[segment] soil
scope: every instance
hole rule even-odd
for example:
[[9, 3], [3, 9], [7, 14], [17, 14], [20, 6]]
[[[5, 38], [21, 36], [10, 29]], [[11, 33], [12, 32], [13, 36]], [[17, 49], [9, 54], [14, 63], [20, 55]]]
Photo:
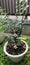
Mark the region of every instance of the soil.
[[15, 43], [11, 42], [8, 42], [7, 47], [6, 45], [6, 50], [9, 54], [13, 55], [17, 55], [21, 54], [26, 50], [26, 46], [24, 42], [20, 41], [22, 42], [19, 42], [19, 46], [18, 44], [16, 50], [13, 45]]

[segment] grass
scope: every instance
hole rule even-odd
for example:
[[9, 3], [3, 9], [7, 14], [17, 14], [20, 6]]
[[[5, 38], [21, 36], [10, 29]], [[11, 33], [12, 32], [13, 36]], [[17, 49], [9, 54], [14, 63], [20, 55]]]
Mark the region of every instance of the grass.
[[27, 53], [24, 58], [21, 62], [17, 63], [12, 62], [8, 56], [6, 56], [3, 50], [3, 47], [6, 41], [6, 40], [1, 44], [0, 45], [0, 65], [30, 65], [30, 39], [26, 39], [28, 38], [24, 39], [27, 43], [29, 46], [28, 52]]

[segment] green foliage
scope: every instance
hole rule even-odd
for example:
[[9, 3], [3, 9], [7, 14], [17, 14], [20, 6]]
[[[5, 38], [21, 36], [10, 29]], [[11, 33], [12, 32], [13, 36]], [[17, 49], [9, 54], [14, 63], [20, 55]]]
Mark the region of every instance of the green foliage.
[[0, 14], [3, 13], [3, 10], [0, 6]]
[[4, 65], [3, 64], [0, 60], [0, 65]]
[[7, 37], [8, 42], [11, 42], [13, 40], [13, 36], [11, 35]]
[[[24, 14], [25, 11], [25, 14], [26, 14], [26, 11], [27, 9], [30, 6], [27, 4], [27, 0], [16, 0], [16, 14], [20, 14], [21, 15], [21, 14]], [[19, 1], [19, 4], [18, 4], [18, 1]], [[18, 12], [20, 12], [18, 13]], [[19, 11], [18, 11], [19, 10]]]
[[[12, 20], [7, 17], [9, 16], [5, 16], [3, 19], [1, 16], [0, 21], [1, 24], [0, 25], [0, 30], [1, 32], [1, 28], [5, 33], [10, 33], [11, 35], [8, 39], [8, 41], [11, 40], [14, 40], [16, 44], [18, 42], [16, 41], [20, 41], [16, 38], [20, 36], [21, 36], [21, 34], [23, 29], [24, 17], [23, 17], [21, 21], [17, 20], [17, 16], [16, 15], [16, 19]], [[12, 38], [13, 36], [13, 39]]]
[[3, 18], [2, 17], [1, 15], [0, 20], [0, 31], [3, 31], [4, 30], [3, 27], [5, 23]]
[[0, 21], [0, 31], [2, 28], [3, 27], [4, 32], [6, 32], [10, 33], [8, 32], [13, 33], [17, 33], [18, 35], [21, 34], [23, 27], [23, 23], [24, 23], [23, 19], [20, 21], [19, 21], [16, 19], [12, 20], [7, 17], [9, 16], [5, 16], [3, 19], [1, 16]]

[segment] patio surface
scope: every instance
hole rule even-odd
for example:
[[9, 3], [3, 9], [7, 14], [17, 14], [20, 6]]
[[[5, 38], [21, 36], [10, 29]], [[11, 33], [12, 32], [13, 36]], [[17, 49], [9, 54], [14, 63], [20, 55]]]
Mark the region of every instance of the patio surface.
[[[28, 51], [24, 58], [21, 62], [17, 63], [12, 62], [8, 56], [6, 56], [3, 50], [3, 47], [5, 43], [7, 40], [8, 39], [4, 40], [4, 41], [0, 46], [0, 65], [30, 65], [30, 37], [28, 35], [28, 38], [24, 39], [27, 43], [29, 47]], [[23, 38], [23, 37], [22, 36], [22, 38]]]

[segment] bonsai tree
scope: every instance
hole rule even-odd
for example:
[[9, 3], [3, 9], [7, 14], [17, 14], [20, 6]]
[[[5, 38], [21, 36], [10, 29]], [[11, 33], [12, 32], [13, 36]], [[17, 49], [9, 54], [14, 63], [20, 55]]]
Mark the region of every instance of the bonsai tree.
[[[23, 16], [21, 21], [19, 21], [16, 19], [9, 22], [9, 26], [7, 30], [11, 33], [10, 34], [7, 38], [8, 42], [7, 49], [8, 53], [17, 54], [20, 52], [21, 54], [22, 50], [17, 52], [17, 48], [18, 50], [20, 45], [21, 49], [23, 48], [24, 50], [22, 51], [24, 51], [26, 46], [25, 47], [21, 46], [24, 45], [21, 41], [21, 35], [23, 27], [23, 25], [25, 18]], [[10, 48], [14, 49], [15, 50], [11, 52]], [[19, 39], [19, 37], [20, 37], [20, 38]]]
[[[19, 51], [17, 52], [17, 50], [19, 48], [19, 46], [21, 46], [21, 50], [23, 46], [22, 45], [23, 43], [21, 43], [21, 34], [23, 29], [23, 24], [25, 20], [25, 17], [23, 15], [21, 21], [17, 20], [17, 16], [16, 19], [13, 19], [13, 20], [9, 19], [7, 16], [3, 19], [3, 18], [0, 18], [1, 25], [0, 26], [2, 26], [3, 27], [3, 31], [11, 34], [9, 36], [7, 36], [8, 44], [7, 47], [8, 47], [7, 50], [9, 52], [10, 50], [8, 50], [8, 48], [10, 48], [10, 47], [13, 49], [16, 50], [16, 52], [10, 52], [10, 53], [17, 54], [19, 53]], [[25, 47], [23, 48], [24, 50], [23, 51], [25, 50]], [[20, 37], [20, 38], [19, 38]], [[10, 44], [9, 43], [10, 43]], [[13, 47], [13, 48], [12, 47]], [[21, 53], [21, 52], [20, 53]]]
[[[25, 17], [23, 15], [21, 21], [18, 20], [18, 16], [16, 14], [18, 13], [15, 13], [16, 17], [16, 19], [12, 20], [7, 17], [9, 16], [5, 16], [5, 18], [3, 19], [1, 18], [0, 20], [3, 25], [3, 29], [5, 33], [6, 32], [10, 33], [10, 37], [9, 35], [7, 39], [9, 44], [7, 45], [7, 49], [8, 53], [15, 54], [16, 55], [17, 53], [17, 55], [23, 52], [24, 52], [24, 51], [26, 48], [25, 44], [22, 42], [21, 43], [21, 38], [18, 38], [22, 36], [21, 35], [23, 28], [23, 24], [25, 20]], [[21, 0], [21, 3], [20, 1], [19, 5], [17, 6], [18, 8], [18, 6], [21, 8], [19, 10], [19, 14], [23, 14], [24, 12], [27, 8], [28, 7], [30, 6], [26, 5], [27, 1], [26, 3], [26, 0]], [[20, 6], [19, 6], [20, 4], [21, 4], [21, 6]], [[17, 51], [18, 49], [18, 53]], [[10, 50], [10, 48], [11, 48], [11, 49]], [[13, 52], [12, 53], [12, 51], [13, 51]]]
[[[9, 19], [7, 16], [6, 21], [7, 22], [6, 26], [4, 26], [4, 32], [7, 32], [11, 34], [7, 36], [7, 41], [6, 44], [4, 45], [4, 51], [10, 57], [10, 59], [12, 59], [14, 62], [18, 62], [26, 53], [28, 49], [28, 47], [27, 44], [24, 41], [21, 40], [21, 34], [23, 29], [23, 24], [25, 20], [25, 16], [22, 16], [22, 18], [21, 21], [18, 20], [18, 16], [16, 14], [18, 14], [18, 12], [14, 14], [16, 15], [16, 19], [13, 19], [13, 20]], [[28, 6], [25, 5], [26, 4], [26, 0], [21, 0], [21, 2], [20, 2], [22, 5], [20, 7], [19, 13], [20, 15], [23, 14], [26, 9]], [[19, 5], [17, 7], [19, 6]], [[17, 0], [18, 1], [18, 0]], [[23, 3], [23, 4], [22, 3]], [[22, 54], [23, 53], [23, 54]]]
[[[23, 24], [25, 20], [24, 16], [22, 16], [22, 20], [20, 21], [17, 20], [18, 17], [17, 14], [20, 14], [20, 15], [23, 14], [24, 12], [26, 12], [26, 9], [30, 6], [25, 4], [27, 4], [27, 0], [21, 0], [18, 6], [18, 0], [17, 1], [16, 4], [17, 5], [16, 8], [17, 9], [15, 14], [16, 15], [16, 19], [15, 20], [12, 20], [9, 22], [9, 24], [8, 24], [8, 29], [7, 30], [10, 32], [11, 35], [10, 35], [10, 37], [8, 37], [8, 42], [11, 43], [7, 45], [7, 51], [8, 51], [8, 53], [10, 53], [10, 54], [15, 54], [16, 55], [16, 54], [19, 54], [22, 53], [24, 51], [26, 46], [23, 46], [24, 45], [23, 42], [21, 42], [21, 38], [18, 37], [21, 37], [22, 29], [23, 29]], [[19, 13], [18, 13], [18, 7], [19, 7]], [[20, 47], [20, 49], [19, 48]], [[10, 49], [10, 48], [12, 48]], [[12, 50], [12, 49], [14, 49]], [[13, 51], [11, 52], [11, 51]], [[19, 52], [21, 52], [19, 53]], [[8, 20], [9, 21], [9, 20]], [[21, 50], [20, 49], [21, 49]], [[22, 49], [23, 49], [23, 50]], [[20, 51], [19, 51], [20, 50]], [[18, 51], [18, 52], [17, 52]]]

